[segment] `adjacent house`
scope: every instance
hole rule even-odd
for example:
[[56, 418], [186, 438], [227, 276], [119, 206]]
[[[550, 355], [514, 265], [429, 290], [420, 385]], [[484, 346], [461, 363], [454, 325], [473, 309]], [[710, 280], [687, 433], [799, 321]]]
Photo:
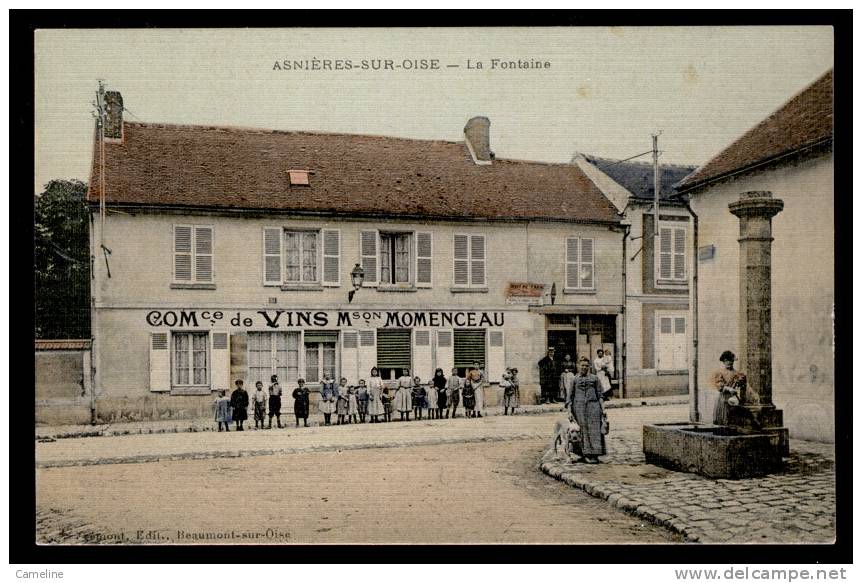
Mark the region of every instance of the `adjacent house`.
[[[698, 344], [694, 347], [696, 363], [691, 376], [695, 420], [711, 421], [715, 393], [708, 381], [722, 351], [731, 350], [739, 356], [739, 286], [742, 275], [739, 270], [739, 222], [727, 207], [747, 191], [770, 191], [773, 197], [784, 200], [784, 209], [772, 219], [772, 394], [775, 405], [784, 411], [784, 422], [793, 437], [834, 442], [834, 269], [834, 241], [833, 74], [830, 70], [683, 180], [678, 191], [689, 198], [691, 207], [698, 218], [696, 309]], [[748, 364], [742, 360], [737, 367], [744, 371]]]
[[688, 394], [689, 334], [689, 293], [692, 229], [691, 219], [684, 200], [673, 197], [675, 184], [693, 171], [695, 167], [660, 164], [659, 216], [658, 229], [655, 229], [654, 186], [654, 166], [649, 163], [611, 160], [584, 154], [576, 154], [572, 161], [597, 185], [631, 226], [625, 247], [626, 257], [624, 263], [625, 284], [624, 369], [624, 396], [631, 397], [682, 394]]
[[[506, 366], [518, 367], [526, 402], [538, 391], [538, 363], [548, 345], [609, 346], [617, 356], [622, 324], [622, 216], [578, 166], [497, 159], [490, 148], [490, 121], [480, 116], [467, 121], [463, 141], [417, 140], [375, 136], [125, 122], [120, 93], [106, 93], [109, 113], [103, 143], [95, 142], [89, 197], [92, 209], [91, 250], [93, 257], [93, 365], [98, 419], [139, 419], [208, 414], [213, 391], [243, 379], [249, 387], [276, 374], [289, 393], [301, 377], [315, 390], [326, 374], [356, 382], [377, 365], [385, 379], [395, 379], [403, 368], [428, 381], [436, 368], [465, 370], [477, 361], [492, 381], [488, 404], [496, 403], [497, 384]], [[104, 199], [104, 224], [100, 214], [100, 199]]]

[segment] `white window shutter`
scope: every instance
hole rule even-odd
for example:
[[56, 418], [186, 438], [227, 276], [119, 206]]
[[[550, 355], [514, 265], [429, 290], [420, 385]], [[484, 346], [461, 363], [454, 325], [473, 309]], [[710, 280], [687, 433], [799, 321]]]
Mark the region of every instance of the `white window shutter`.
[[573, 289], [579, 287], [579, 239], [576, 237], [570, 237], [566, 239], [566, 288]]
[[360, 251], [361, 265], [364, 272], [364, 285], [371, 286], [377, 286], [379, 281], [378, 240], [378, 233], [376, 230], [360, 231]]
[[674, 259], [673, 263], [674, 267], [673, 272], [673, 278], [677, 280], [685, 280], [686, 276], [685, 253], [686, 241], [686, 229], [678, 228], [674, 230], [674, 238], [673, 247]]
[[282, 281], [282, 236], [283, 230], [280, 228], [263, 228], [263, 269], [264, 285], [281, 285]]
[[371, 368], [377, 365], [376, 329], [371, 328], [358, 331], [358, 355], [359, 369], [358, 376], [367, 380], [370, 376]]
[[485, 270], [486, 260], [485, 235], [474, 235], [471, 237], [470, 252], [470, 273], [471, 285], [478, 286], [486, 286]]
[[211, 388], [216, 389], [223, 389], [227, 390], [229, 394], [232, 389], [230, 385], [230, 362], [229, 337], [227, 332], [212, 332], [211, 337], [212, 371], [210, 375], [211, 384]]
[[433, 245], [432, 234], [429, 232], [416, 232], [416, 287], [432, 287], [432, 269]]
[[336, 287], [340, 286], [340, 230], [323, 230], [323, 278], [322, 282], [323, 286]]
[[454, 263], [454, 285], [459, 286], [464, 286], [469, 285], [469, 235], [454, 234], [454, 253], [453, 257]]
[[192, 266], [192, 227], [188, 225], [174, 225], [174, 281], [181, 282], [191, 282], [193, 269]]
[[584, 289], [592, 289], [594, 286], [594, 240], [591, 238], [584, 238], [580, 240], [581, 252], [580, 277], [580, 287]]
[[194, 230], [195, 232], [195, 275], [194, 279], [196, 282], [207, 283], [212, 282], [214, 278], [213, 261], [213, 228], [210, 226], [196, 226]]
[[169, 332], [151, 332], [149, 340], [149, 362], [150, 384], [150, 391], [156, 392], [169, 391], [171, 387], [170, 368], [171, 370], [171, 355], [169, 337]]
[[419, 376], [423, 383], [432, 379], [434, 371], [433, 368], [431, 338], [433, 331], [426, 328], [413, 329], [413, 359], [412, 368], [414, 376]]
[[502, 380], [502, 375], [505, 370], [505, 349], [504, 334], [503, 330], [489, 330], [488, 337], [488, 361], [486, 369], [486, 373], [490, 382], [498, 382]]
[[443, 329], [436, 332], [436, 367], [442, 369], [446, 377], [448, 378], [454, 365], [453, 329]]
[[671, 242], [672, 230], [668, 228], [660, 228], [659, 233], [659, 237], [657, 259], [657, 271], [659, 279], [670, 279], [672, 275], [672, 265]]
[[357, 384], [359, 379], [368, 376], [367, 371], [364, 376], [362, 372], [359, 368], [359, 362], [358, 358], [359, 350], [359, 340], [357, 331], [342, 331], [341, 368], [341, 376], [347, 378], [349, 385]]

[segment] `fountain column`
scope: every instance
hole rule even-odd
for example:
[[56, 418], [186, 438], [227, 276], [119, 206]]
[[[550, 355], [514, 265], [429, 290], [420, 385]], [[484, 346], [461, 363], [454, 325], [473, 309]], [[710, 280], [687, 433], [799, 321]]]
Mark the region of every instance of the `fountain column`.
[[739, 277], [740, 282], [739, 345], [741, 360], [739, 369], [747, 375], [747, 389], [739, 406], [732, 408], [729, 417], [729, 425], [766, 430], [780, 431], [784, 436], [785, 448], [787, 430], [783, 428], [783, 413], [774, 406], [772, 399], [771, 291], [771, 270], [772, 218], [784, 209], [783, 200], [773, 198], [770, 191], [742, 192], [739, 200], [729, 205], [729, 211], [739, 219], [740, 227], [739, 242], [740, 246]]

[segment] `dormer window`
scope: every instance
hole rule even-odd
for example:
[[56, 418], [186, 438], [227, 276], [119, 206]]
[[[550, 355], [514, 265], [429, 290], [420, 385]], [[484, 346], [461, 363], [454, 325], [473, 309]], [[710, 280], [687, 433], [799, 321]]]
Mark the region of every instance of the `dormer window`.
[[290, 170], [288, 171], [290, 186], [310, 186], [309, 177], [309, 170]]

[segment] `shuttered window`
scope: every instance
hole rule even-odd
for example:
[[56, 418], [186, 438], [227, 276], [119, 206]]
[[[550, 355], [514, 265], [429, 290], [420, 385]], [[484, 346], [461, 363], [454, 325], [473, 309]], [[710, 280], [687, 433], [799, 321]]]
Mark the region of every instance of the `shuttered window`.
[[282, 285], [282, 237], [283, 229], [279, 227], [277, 228], [264, 228], [263, 235], [264, 263], [263, 267], [264, 277], [264, 285]]
[[454, 329], [454, 366], [459, 369], [459, 372], [463, 373], [462, 369], [472, 367], [474, 362], [478, 361], [481, 367], [486, 367], [485, 338], [485, 329]]
[[474, 287], [486, 287], [486, 248], [484, 235], [477, 235], [455, 234], [454, 239], [453, 266], [454, 273], [453, 282], [455, 286]]
[[213, 227], [209, 226], [187, 225], [174, 225], [174, 283], [210, 283], [214, 282], [213, 259]]
[[380, 253], [380, 284], [385, 285], [408, 284], [411, 280], [411, 245], [412, 233], [380, 233], [379, 239]]
[[284, 231], [284, 283], [318, 283], [318, 233], [314, 231]]
[[411, 329], [377, 329], [377, 364], [382, 378], [386, 379], [397, 378], [403, 369], [411, 369]]
[[174, 386], [209, 386], [208, 364], [209, 360], [209, 338], [207, 333], [172, 333], [171, 338], [173, 343], [172, 362], [172, 380]]
[[677, 282], [686, 282], [686, 227], [660, 227], [656, 255], [656, 277], [658, 281]]
[[588, 238], [568, 237], [566, 241], [566, 289], [575, 290], [591, 290], [595, 288], [594, 259], [594, 239]]

